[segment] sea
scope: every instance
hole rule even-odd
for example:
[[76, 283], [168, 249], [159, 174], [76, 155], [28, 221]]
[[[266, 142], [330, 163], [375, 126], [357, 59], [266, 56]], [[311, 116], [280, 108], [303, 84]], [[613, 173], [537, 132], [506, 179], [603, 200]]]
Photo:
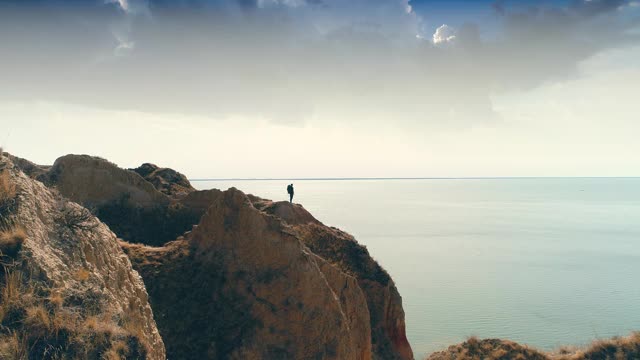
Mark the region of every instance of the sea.
[[640, 178], [449, 178], [445, 179], [293, 179], [271, 180], [209, 180], [192, 182], [199, 189], [235, 187], [247, 193], [274, 200], [288, 200], [286, 185], [293, 182], [295, 189], [294, 202], [301, 204], [323, 223], [340, 228], [352, 234], [392, 276], [403, 299], [407, 335], [417, 359], [473, 336], [484, 338], [506, 338], [545, 350], [554, 350], [563, 345], [587, 345], [595, 339], [629, 334], [632, 330], [640, 330]]

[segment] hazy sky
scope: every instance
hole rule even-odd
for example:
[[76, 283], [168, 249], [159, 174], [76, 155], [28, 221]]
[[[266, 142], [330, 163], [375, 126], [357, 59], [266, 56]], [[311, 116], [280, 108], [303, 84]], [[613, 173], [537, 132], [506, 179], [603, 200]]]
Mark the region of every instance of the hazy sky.
[[640, 1], [604, 0], [527, 1], [397, 0], [166, 0], [74, 1], [0, 0], [0, 144], [14, 154], [46, 165], [65, 153], [83, 153], [102, 156], [128, 168], [147, 162], [173, 167], [193, 178], [264, 177], [523, 176], [640, 176]]

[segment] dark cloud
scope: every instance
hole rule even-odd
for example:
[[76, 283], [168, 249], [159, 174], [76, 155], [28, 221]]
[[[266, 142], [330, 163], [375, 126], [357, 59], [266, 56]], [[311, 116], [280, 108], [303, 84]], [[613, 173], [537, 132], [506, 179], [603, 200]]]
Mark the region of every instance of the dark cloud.
[[47, 11], [18, 6], [0, 8], [0, 41], [3, 45], [3, 55], [0, 59], [0, 99], [58, 101], [112, 109], [178, 113], [220, 117], [232, 114], [259, 116], [282, 122], [299, 122], [316, 114], [326, 118], [350, 118], [357, 122], [379, 119], [401, 123], [458, 126], [495, 119], [490, 99], [490, 93], [515, 88], [530, 88], [551, 80], [571, 76], [580, 61], [607, 48], [638, 40], [627, 32], [630, 25], [612, 10], [620, 6], [611, 1], [596, 1], [598, 6], [576, 2], [564, 7], [536, 7], [515, 11], [503, 8], [504, 31], [494, 40], [482, 40], [480, 26], [471, 23], [457, 28], [454, 41], [446, 47], [435, 46], [430, 41], [417, 39], [419, 18], [407, 11], [408, 2], [395, 0], [327, 0], [310, 2], [282, 1], [130, 1], [125, 12], [117, 3], [85, 5], [74, 7], [48, 5]]

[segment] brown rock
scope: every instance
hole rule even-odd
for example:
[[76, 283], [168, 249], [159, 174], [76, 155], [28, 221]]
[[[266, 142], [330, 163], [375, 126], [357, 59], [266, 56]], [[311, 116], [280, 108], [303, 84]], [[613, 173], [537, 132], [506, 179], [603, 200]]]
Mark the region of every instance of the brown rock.
[[215, 189], [210, 190], [195, 191], [191, 192], [179, 200], [179, 203], [186, 208], [193, 212], [194, 215], [199, 219], [208, 209], [221, 195], [222, 191]]
[[170, 168], [160, 168], [154, 164], [146, 163], [139, 167], [131, 170], [137, 173], [153, 185], [159, 191], [169, 196], [176, 197], [181, 197], [195, 191], [186, 176]]
[[15, 156], [10, 154], [7, 154], [12, 162], [16, 166], [24, 173], [28, 176], [35, 179], [42, 175], [46, 173], [51, 166], [38, 165], [28, 160], [21, 158]]
[[281, 219], [255, 208], [246, 195], [235, 189], [229, 189], [220, 195], [202, 218], [201, 223], [185, 238], [158, 249], [123, 244], [126, 250], [145, 279], [170, 358], [250, 359], [371, 359], [371, 353], [369, 321], [366, 300], [355, 279], [311, 252]]
[[39, 177], [45, 184], [56, 189], [64, 196], [89, 208], [120, 237], [128, 241], [153, 245], [160, 245], [175, 239], [196, 224], [204, 210], [193, 211], [186, 208], [176, 200], [161, 192], [136, 172], [120, 168], [104, 159], [82, 155], [67, 155], [58, 159], [47, 173]]
[[135, 172], [121, 169], [116, 165], [100, 158], [86, 155], [67, 155], [57, 159], [47, 174], [40, 177], [43, 182], [58, 189], [63, 196], [89, 207], [101, 205], [121, 200], [125, 194], [131, 202], [140, 207], [152, 207], [160, 205], [167, 205], [170, 201], [168, 197], [155, 189], [154, 186]]
[[402, 299], [393, 281], [388, 274], [369, 254], [366, 248], [358, 243], [352, 236], [338, 229], [325, 226], [318, 221], [300, 205], [286, 202], [269, 203], [260, 199], [259, 206], [269, 212], [275, 214], [291, 225], [295, 232], [311, 251], [335, 265], [343, 271], [357, 279], [359, 285], [366, 297], [371, 321], [372, 349], [374, 359], [413, 359], [413, 353], [406, 337], [404, 314], [402, 306]]

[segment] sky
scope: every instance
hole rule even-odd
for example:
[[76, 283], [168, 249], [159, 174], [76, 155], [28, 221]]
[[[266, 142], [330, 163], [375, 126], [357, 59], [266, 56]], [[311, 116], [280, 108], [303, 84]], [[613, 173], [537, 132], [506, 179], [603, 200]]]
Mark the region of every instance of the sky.
[[7, 151], [41, 164], [52, 164], [57, 157], [70, 153], [102, 156], [123, 167], [135, 167], [144, 162], [175, 168], [191, 178], [450, 177], [517, 176], [640, 176], [640, 100], [640, 1], [626, 0], [501, 1], [423, 0], [82, 0], [70, 1], [0, 0], [0, 144]]

